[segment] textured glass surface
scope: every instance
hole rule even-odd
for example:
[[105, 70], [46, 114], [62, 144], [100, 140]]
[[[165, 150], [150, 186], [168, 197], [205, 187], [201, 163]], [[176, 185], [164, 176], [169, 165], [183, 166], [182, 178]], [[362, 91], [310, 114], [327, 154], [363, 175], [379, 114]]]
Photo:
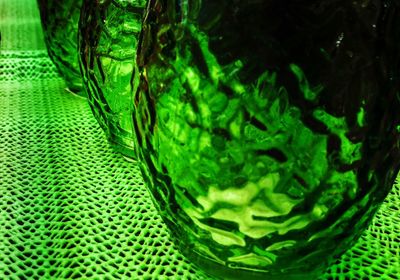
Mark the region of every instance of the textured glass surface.
[[211, 273], [233, 278], [252, 279], [270, 277], [267, 279], [309, 279], [321, 273], [326, 266], [351, 246], [366, 227], [393, 184], [400, 160], [398, 127], [399, 57], [399, 6], [389, 1], [187, 1], [151, 0], [146, 14], [139, 48], [140, 90], [135, 97], [135, 125], [139, 159], [143, 160], [143, 172], [157, 205], [173, 236], [184, 254]]
[[133, 147], [133, 128], [132, 121], [133, 99], [133, 92], [137, 86], [137, 71], [135, 62], [137, 42], [141, 27], [142, 16], [146, 0], [118, 0], [116, 1], [104, 1], [100, 2], [84, 1], [80, 23], [79, 43], [81, 67], [90, 105], [96, 118], [116, 148], [125, 155], [130, 157], [134, 156]]
[[66, 82], [68, 89], [74, 93], [84, 96], [85, 94], [82, 87], [82, 81], [80, 73], [78, 61], [77, 36], [78, 24], [82, 0], [38, 0], [39, 9], [41, 18], [45, 41], [49, 55], [56, 66], [59, 72]]

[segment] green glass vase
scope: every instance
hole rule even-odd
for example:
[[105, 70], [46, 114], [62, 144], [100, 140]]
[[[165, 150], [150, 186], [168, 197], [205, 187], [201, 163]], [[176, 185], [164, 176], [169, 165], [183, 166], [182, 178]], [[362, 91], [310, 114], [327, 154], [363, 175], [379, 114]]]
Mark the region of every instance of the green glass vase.
[[227, 279], [313, 279], [322, 274], [329, 264], [350, 248], [368, 225], [377, 209], [390, 190], [399, 169], [399, 38], [400, 10], [395, 1], [320, 1], [150, 0], [144, 19], [137, 60], [141, 74], [139, 88], [135, 96], [134, 126], [136, 134], [137, 156], [142, 162], [142, 171], [157, 207], [170, 230], [171, 235], [184, 255], [211, 274]]
[[77, 43], [78, 24], [82, 0], [37, 0], [38, 3], [45, 40], [49, 56], [55, 65], [58, 71], [65, 81], [67, 86], [67, 89], [73, 93], [82, 96], [86, 95], [82, 86], [82, 81], [79, 69]]
[[124, 155], [130, 158], [134, 157], [134, 143], [132, 114], [133, 108], [133, 93], [137, 87], [138, 81], [137, 68], [135, 63], [137, 43], [141, 28], [142, 17], [146, 0], [125, 0], [93, 2], [89, 0], [83, 2], [79, 31], [79, 38], [80, 62], [85, 87], [88, 94], [88, 99], [94, 115], [105, 132], [113, 146]]

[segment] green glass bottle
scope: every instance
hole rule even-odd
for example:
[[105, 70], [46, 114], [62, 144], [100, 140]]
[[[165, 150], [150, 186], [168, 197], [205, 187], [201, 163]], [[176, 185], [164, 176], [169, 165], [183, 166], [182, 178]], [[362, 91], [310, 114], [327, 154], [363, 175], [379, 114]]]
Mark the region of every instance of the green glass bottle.
[[312, 279], [319, 276], [329, 264], [354, 244], [391, 188], [399, 167], [399, 103], [400, 7], [395, 1], [320, 1], [150, 0], [143, 24], [137, 59], [141, 75], [139, 89], [136, 94], [134, 115], [138, 157], [142, 162], [142, 170], [155, 202], [177, 245], [188, 258], [209, 272], [227, 279]]
[[135, 62], [137, 43], [141, 28], [142, 17], [146, 0], [118, 0], [116, 1], [102, 1], [98, 2], [84, 1], [81, 14], [79, 36], [80, 62], [85, 87], [88, 94], [89, 103], [96, 118], [108, 137], [113, 146], [124, 155], [130, 158], [134, 156], [134, 142], [132, 117], [133, 103], [133, 93], [137, 87], [138, 82], [137, 69]]
[[78, 60], [77, 39], [79, 17], [82, 0], [37, 0], [41, 18], [45, 41], [49, 55], [59, 72], [66, 82], [67, 88], [71, 92], [82, 96], [86, 95], [83, 89]]

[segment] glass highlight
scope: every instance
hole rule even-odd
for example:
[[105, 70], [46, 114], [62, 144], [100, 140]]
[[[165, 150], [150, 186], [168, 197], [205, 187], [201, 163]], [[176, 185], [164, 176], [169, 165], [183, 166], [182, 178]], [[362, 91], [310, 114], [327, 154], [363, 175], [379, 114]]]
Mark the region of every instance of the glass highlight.
[[130, 1], [110, 1], [102, 2], [84, 1], [82, 9], [79, 37], [80, 61], [84, 83], [88, 96], [89, 103], [96, 118], [108, 137], [113, 146], [124, 155], [130, 158], [134, 158], [134, 140], [132, 115], [133, 107], [133, 93], [137, 89], [138, 81], [137, 68], [135, 63], [137, 43], [141, 28], [142, 17], [146, 0], [132, 0]]

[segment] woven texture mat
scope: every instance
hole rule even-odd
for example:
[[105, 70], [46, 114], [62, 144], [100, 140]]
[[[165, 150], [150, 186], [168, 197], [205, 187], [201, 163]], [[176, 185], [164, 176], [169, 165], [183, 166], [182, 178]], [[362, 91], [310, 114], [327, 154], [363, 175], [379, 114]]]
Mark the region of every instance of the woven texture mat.
[[[0, 29], [2, 37], [0, 60], [0, 279], [211, 279], [191, 264], [179, 253], [170, 240], [166, 228], [154, 209], [136, 163], [127, 161], [111, 149], [84, 99], [71, 95], [64, 90], [65, 84], [58, 76], [44, 48], [36, 4], [35, 0], [0, 0]], [[400, 279], [400, 187], [396, 185], [368, 229], [355, 246], [327, 271], [323, 279]]]

